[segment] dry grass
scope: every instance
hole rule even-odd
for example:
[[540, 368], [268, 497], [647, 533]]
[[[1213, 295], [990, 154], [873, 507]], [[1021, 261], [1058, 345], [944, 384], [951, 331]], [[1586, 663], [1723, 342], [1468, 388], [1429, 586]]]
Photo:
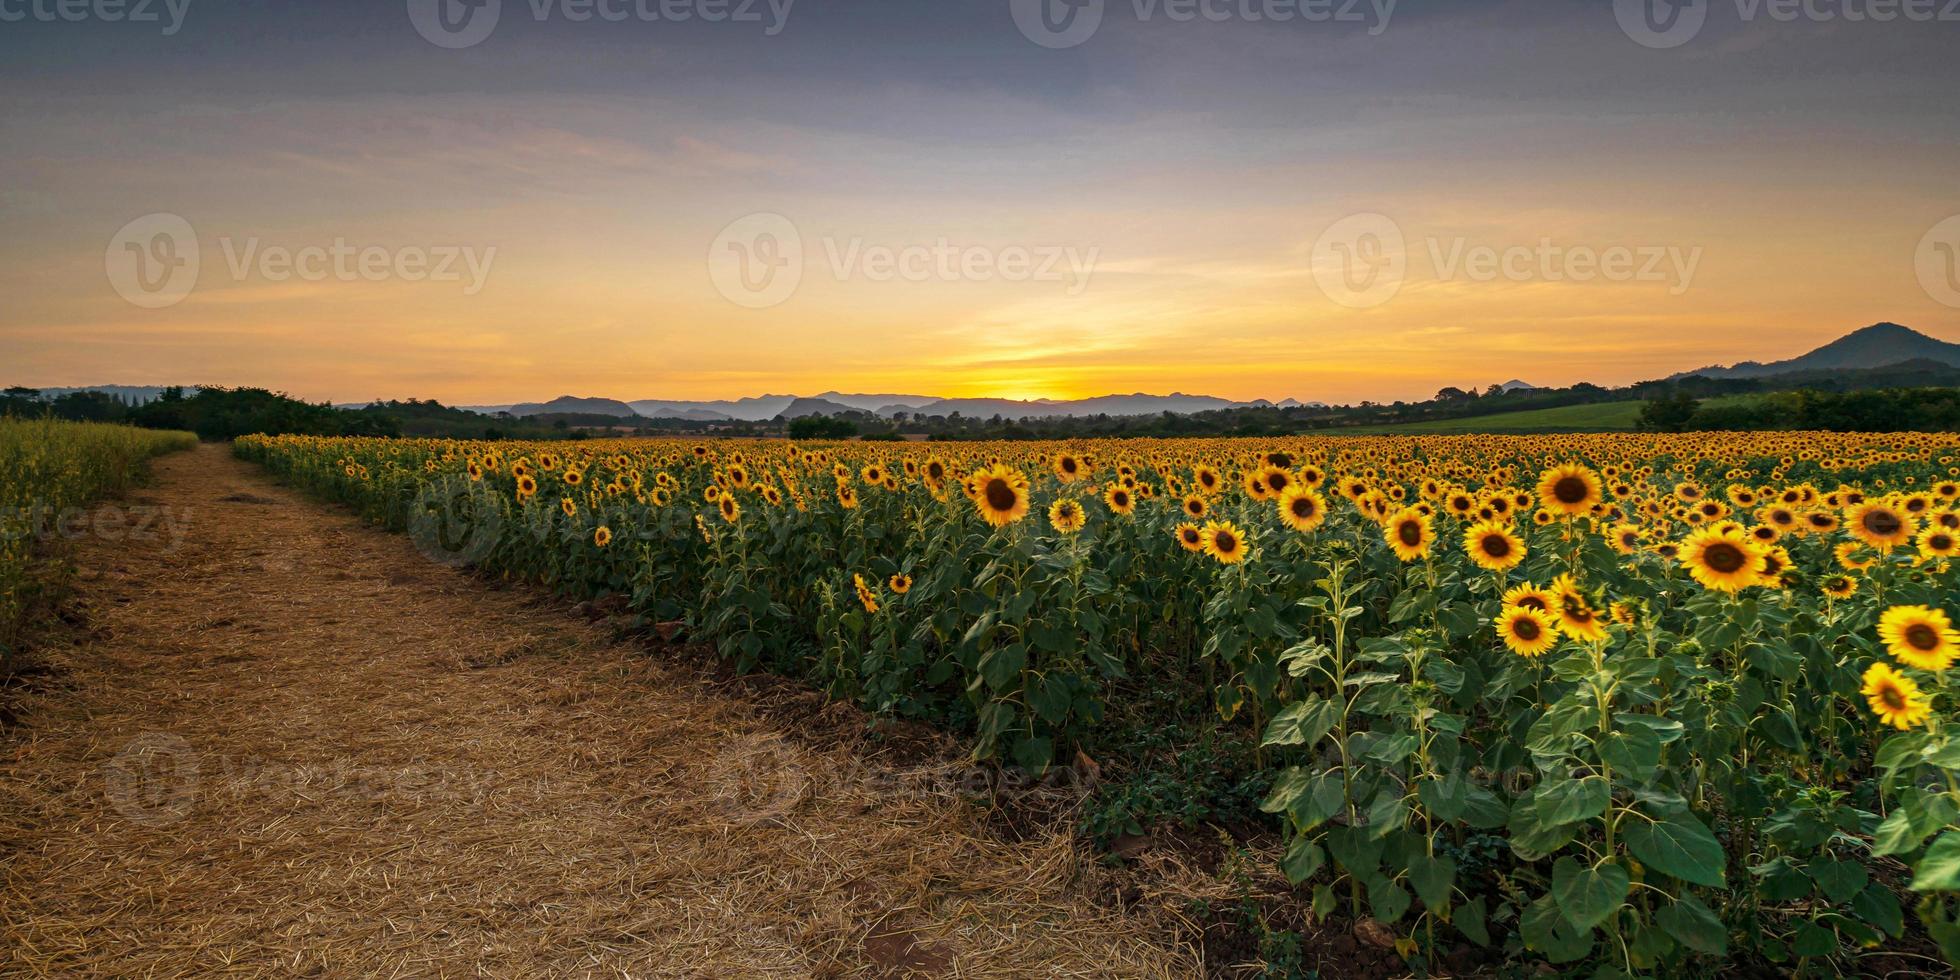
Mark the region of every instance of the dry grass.
[[1115, 912], [1096, 898], [1114, 889], [1061, 833], [1008, 843], [985, 831], [982, 813], [917, 770], [902, 778], [865, 760], [851, 743], [791, 739], [768, 715], [681, 665], [660, 663], [558, 607], [426, 563], [407, 542], [307, 504], [213, 448], [160, 460], [146, 502], [191, 510], [184, 544], [82, 541], [82, 594], [94, 635], [43, 653], [51, 668], [22, 697], [23, 723], [0, 753], [0, 974], [175, 977], [229, 975], [766, 977], [951, 976], [961, 977], [1190, 976], [1200, 972], [1194, 951], [1165, 943], [1161, 922]]

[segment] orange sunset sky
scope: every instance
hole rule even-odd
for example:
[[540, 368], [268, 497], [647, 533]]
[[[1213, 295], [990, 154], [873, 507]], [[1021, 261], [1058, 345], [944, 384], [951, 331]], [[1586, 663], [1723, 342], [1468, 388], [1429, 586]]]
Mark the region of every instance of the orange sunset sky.
[[[513, 2], [488, 41], [453, 51], [418, 37], [399, 5], [194, 6], [174, 36], [128, 24], [0, 24], [7, 103], [0, 111], [0, 384], [207, 383], [275, 387], [315, 401], [430, 396], [454, 404], [503, 404], [568, 394], [687, 400], [830, 390], [1030, 398], [1147, 391], [1346, 402], [1426, 397], [1443, 385], [1627, 383], [1713, 362], [1787, 357], [1881, 319], [1960, 341], [1960, 311], [1923, 286], [1914, 266], [1938, 223], [1960, 210], [1960, 114], [1952, 97], [1958, 24], [1746, 24], [1722, 4], [1702, 37], [1668, 51], [1633, 44], [1603, 4], [1403, 3], [1385, 26], [1174, 22], [1116, 3], [1090, 41], [1061, 51], [1029, 43], [1003, 3], [821, 5], [804, 0], [773, 37], [754, 26], [542, 22]], [[490, 257], [479, 282], [325, 276], [313, 282], [234, 267], [243, 251], [335, 244], [384, 249], [452, 248]], [[944, 242], [978, 253], [1069, 248], [1096, 258], [1081, 283], [958, 276], [884, 281], [830, 254]], [[1696, 254], [1691, 277], [1556, 282], [1536, 269], [1487, 281], [1437, 266], [1455, 250], [1539, 245]], [[145, 309], [120, 296], [104, 268], [119, 228], [152, 212], [179, 216], [196, 232], [196, 286], [173, 306]], [[1392, 299], [1360, 309], [1333, 301], [1316, 278], [1316, 240], [1342, 217], [1384, 214], [1404, 236], [1406, 269]], [[710, 265], [725, 227], [758, 211], [786, 217], [804, 246], [800, 285], [781, 303], [750, 309], [718, 290]]]

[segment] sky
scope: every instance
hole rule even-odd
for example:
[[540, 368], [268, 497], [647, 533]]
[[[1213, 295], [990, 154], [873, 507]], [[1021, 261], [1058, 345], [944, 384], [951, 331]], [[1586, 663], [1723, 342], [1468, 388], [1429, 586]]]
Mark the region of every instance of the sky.
[[214, 384], [266, 386], [313, 400], [431, 397], [453, 404], [505, 404], [561, 395], [688, 399], [847, 391], [1056, 399], [1138, 391], [1338, 402], [1426, 398], [1444, 385], [1627, 383], [1712, 363], [1788, 357], [1879, 320], [1960, 342], [1960, 5], [1904, 0], [1713, 0], [1649, 21], [1633, 0], [475, 0], [286, 4], [184, 0], [0, 0], [0, 385]]

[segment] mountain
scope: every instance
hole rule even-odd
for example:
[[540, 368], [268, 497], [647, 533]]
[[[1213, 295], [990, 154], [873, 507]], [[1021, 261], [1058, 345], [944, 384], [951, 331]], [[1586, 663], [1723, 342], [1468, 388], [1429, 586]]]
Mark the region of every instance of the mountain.
[[1525, 391], [1535, 390], [1536, 386], [1518, 379], [1515, 379], [1502, 383], [1498, 387], [1501, 392]]
[[829, 401], [854, 409], [877, 412], [887, 408], [909, 410], [939, 400], [932, 396], [893, 394], [850, 394], [830, 391], [819, 394], [815, 398]]
[[1710, 378], [1751, 378], [1805, 371], [1853, 370], [1885, 367], [1913, 360], [1930, 361], [1960, 368], [1960, 344], [1948, 343], [1895, 323], [1883, 322], [1858, 330], [1798, 357], [1767, 363], [1747, 361], [1727, 367], [1717, 365], [1672, 375], [1671, 379], [1699, 375]]
[[576, 397], [567, 395], [559, 397], [545, 403], [526, 403], [513, 405], [508, 409], [511, 415], [521, 417], [542, 414], [586, 414], [631, 417], [637, 414], [632, 407], [623, 402], [607, 398]]
[[812, 415], [833, 415], [853, 411], [850, 406], [822, 398], [810, 398], [798, 397], [778, 414], [780, 418], [791, 419]]
[[1184, 414], [1248, 405], [1210, 396], [1189, 395], [1175, 392], [1169, 395], [1153, 395], [1142, 393], [1103, 396], [1073, 400], [1020, 400], [993, 398], [941, 399], [914, 406], [888, 405], [878, 409], [879, 414], [889, 416], [900, 411], [923, 416], [947, 416], [958, 411], [962, 416], [988, 418], [997, 414], [1008, 419], [1068, 416], [1077, 417], [1107, 414], [1113, 416], [1153, 415], [1168, 412]]
[[704, 420], [728, 420], [761, 421], [774, 418], [795, 401], [797, 396], [768, 394], [732, 400], [699, 401], [644, 399], [629, 403], [634, 411], [644, 416], [655, 418], [682, 418]]

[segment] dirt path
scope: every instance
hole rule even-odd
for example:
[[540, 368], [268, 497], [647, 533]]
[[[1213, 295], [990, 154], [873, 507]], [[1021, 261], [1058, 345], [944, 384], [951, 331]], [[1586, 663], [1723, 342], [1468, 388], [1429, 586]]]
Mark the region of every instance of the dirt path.
[[527, 590], [498, 590], [424, 560], [407, 541], [302, 499], [214, 446], [157, 461], [153, 486], [120, 505], [119, 514], [161, 514], [142, 541], [82, 537], [77, 556], [91, 635], [44, 653], [54, 670], [29, 684], [20, 726], [0, 743], [0, 975], [177, 977], [222, 975], [546, 977], [1193, 976], [1189, 951], [1163, 948], [1088, 896], [1104, 886], [1061, 837], [1009, 845], [980, 832], [977, 812], [918, 778], [882, 783], [857, 777], [849, 745], [821, 750], [787, 740], [755, 706], [711, 688], [688, 668], [665, 666]]

